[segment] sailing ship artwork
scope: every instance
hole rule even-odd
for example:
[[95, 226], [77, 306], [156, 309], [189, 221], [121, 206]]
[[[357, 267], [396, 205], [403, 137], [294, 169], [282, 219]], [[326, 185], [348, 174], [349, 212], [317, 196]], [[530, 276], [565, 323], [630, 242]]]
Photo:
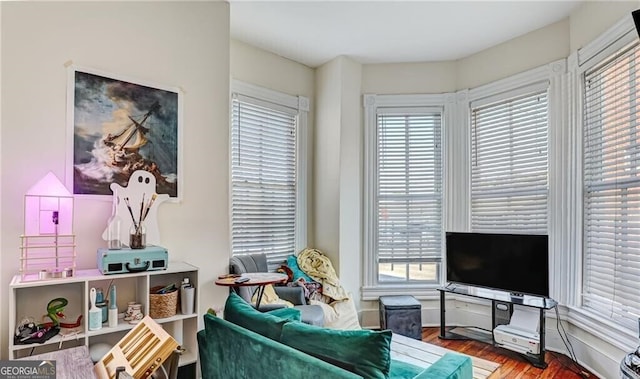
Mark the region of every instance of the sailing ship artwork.
[[179, 135], [179, 92], [166, 89], [152, 87], [116, 79], [90, 72], [76, 70], [74, 74], [73, 91], [73, 182], [74, 194], [92, 195], [112, 195], [110, 184], [115, 182], [125, 187], [132, 173], [137, 170], [146, 170], [155, 176], [157, 185], [156, 193], [166, 194], [174, 198], [178, 197], [179, 171], [178, 139]]

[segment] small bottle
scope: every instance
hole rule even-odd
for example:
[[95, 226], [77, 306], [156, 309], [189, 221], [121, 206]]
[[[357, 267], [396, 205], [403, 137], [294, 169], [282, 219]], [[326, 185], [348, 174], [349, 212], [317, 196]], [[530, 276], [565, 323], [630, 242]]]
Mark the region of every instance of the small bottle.
[[96, 288], [96, 303], [103, 303], [104, 301], [104, 296], [102, 288]]
[[146, 247], [146, 229], [144, 224], [142, 221], [137, 224], [132, 224], [130, 231], [130, 249], [142, 249]]
[[107, 234], [108, 250], [118, 250], [122, 248], [122, 245], [120, 237], [122, 222], [121, 218], [117, 215], [117, 207], [119, 200], [117, 193], [118, 192], [114, 192], [112, 204], [112, 213], [108, 221]]

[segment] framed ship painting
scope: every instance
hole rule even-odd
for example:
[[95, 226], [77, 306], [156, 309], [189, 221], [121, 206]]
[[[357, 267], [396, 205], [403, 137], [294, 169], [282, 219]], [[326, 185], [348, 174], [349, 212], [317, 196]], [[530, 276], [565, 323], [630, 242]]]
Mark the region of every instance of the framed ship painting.
[[178, 89], [144, 83], [107, 74], [97, 71], [70, 66], [67, 93], [67, 115], [71, 140], [67, 160], [67, 185], [75, 195], [113, 195], [109, 184], [117, 183], [126, 188], [130, 175], [137, 170], [145, 170], [153, 174], [156, 180], [156, 193], [167, 194], [174, 200], [181, 200], [181, 129], [182, 95]]

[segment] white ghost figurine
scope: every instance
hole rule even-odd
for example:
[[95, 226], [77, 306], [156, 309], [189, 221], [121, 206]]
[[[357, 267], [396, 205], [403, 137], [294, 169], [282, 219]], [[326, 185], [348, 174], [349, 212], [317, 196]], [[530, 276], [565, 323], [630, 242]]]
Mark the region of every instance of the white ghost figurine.
[[[146, 230], [146, 245], [160, 245], [160, 238], [157, 217], [157, 210], [160, 204], [168, 200], [169, 194], [156, 194], [156, 180], [154, 175], [144, 170], [137, 170], [131, 174], [126, 188], [116, 183], [112, 183], [110, 187], [115, 196], [118, 196], [116, 210], [117, 214], [121, 220], [121, 224], [120, 239], [123, 245], [129, 246], [130, 242], [129, 240], [130, 230], [133, 225], [133, 218], [138, 223], [142, 213], [143, 223]], [[109, 225], [102, 236], [106, 241]], [[130, 206], [131, 212], [128, 210], [126, 198]]]

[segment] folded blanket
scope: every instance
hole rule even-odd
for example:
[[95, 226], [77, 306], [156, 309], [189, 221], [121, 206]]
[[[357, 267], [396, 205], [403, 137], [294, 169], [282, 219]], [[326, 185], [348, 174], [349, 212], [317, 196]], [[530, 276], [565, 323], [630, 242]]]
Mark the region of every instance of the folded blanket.
[[342, 286], [328, 257], [318, 250], [307, 248], [298, 254], [297, 262], [301, 270], [303, 271], [313, 279], [322, 284], [322, 294], [334, 300], [344, 300], [349, 298], [348, 294]]

